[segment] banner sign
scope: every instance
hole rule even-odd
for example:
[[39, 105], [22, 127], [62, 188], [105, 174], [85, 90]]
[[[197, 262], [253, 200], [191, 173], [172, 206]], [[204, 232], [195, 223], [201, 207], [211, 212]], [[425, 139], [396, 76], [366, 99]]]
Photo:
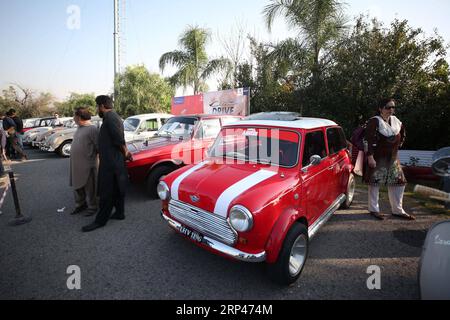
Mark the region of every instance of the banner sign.
[[184, 115], [203, 114], [203, 95], [196, 95], [194, 96], [176, 97], [172, 99], [172, 115]]
[[173, 98], [172, 103], [172, 114], [175, 115], [210, 114], [247, 116], [250, 112], [250, 88], [241, 88], [239, 89], [234, 89], [216, 92], [212, 92], [194, 96], [178, 97]]

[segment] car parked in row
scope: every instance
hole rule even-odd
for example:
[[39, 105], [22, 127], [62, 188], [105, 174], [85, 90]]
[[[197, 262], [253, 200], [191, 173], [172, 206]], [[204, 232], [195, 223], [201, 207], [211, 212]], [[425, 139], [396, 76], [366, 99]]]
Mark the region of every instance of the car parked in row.
[[154, 137], [147, 140], [135, 141], [128, 144], [128, 148], [133, 155], [133, 161], [127, 163], [127, 167], [130, 179], [134, 183], [145, 183], [149, 195], [153, 197], [157, 197], [156, 189], [160, 179], [171, 172], [187, 164], [194, 163], [201, 161], [205, 158], [205, 152], [211, 145], [224, 125], [241, 120], [243, 117], [218, 115], [193, 115], [189, 116], [178, 116], [170, 118], [156, 134]]
[[33, 147], [40, 148], [44, 143], [47, 138], [56, 133], [59, 131], [76, 128], [78, 127], [73, 118], [69, 118], [69, 120], [63, 122], [63, 126], [60, 126], [54, 127], [50, 130], [46, 131], [43, 131], [39, 133], [31, 144]]
[[310, 240], [339, 207], [348, 208], [353, 201], [355, 182], [352, 172], [353, 168], [344, 133], [341, 127], [331, 120], [302, 118], [295, 114], [285, 113], [270, 113], [256, 115], [235, 124], [227, 125], [222, 129], [209, 153], [209, 158], [200, 163], [187, 166], [165, 176], [158, 185], [157, 192], [162, 201], [162, 216], [171, 227], [199, 246], [222, 256], [248, 262], [266, 262], [269, 269], [268, 275], [281, 284], [290, 285], [299, 278], [308, 256]]
[[24, 130], [28, 130], [34, 127], [35, 122], [41, 118], [28, 118], [23, 120], [23, 124]]
[[173, 116], [169, 114], [155, 113], [152, 114], [146, 114], [138, 115], [127, 118], [124, 122], [124, 127], [125, 139], [127, 142], [135, 140], [142, 140], [147, 139], [154, 136], [158, 131], [158, 130]]
[[23, 141], [24, 145], [31, 145], [31, 147], [33, 143], [36, 139], [39, 134], [50, 131], [57, 127], [63, 127], [65, 123], [72, 120], [71, 116], [66, 118], [51, 118], [44, 120], [39, 120], [35, 121], [35, 125], [36, 124], [42, 125], [41, 126], [30, 129], [24, 133]]
[[[28, 121], [27, 120], [26, 125], [24, 123], [24, 130], [23, 130], [26, 134], [26, 132], [36, 128], [47, 127], [51, 126], [52, 123], [54, 119], [57, 119], [53, 116], [49, 117], [46, 117], [33, 119], [35, 120], [33, 121]], [[34, 120], [32, 119], [27, 119], [30, 120]]]
[[[44, 142], [40, 146], [41, 151], [54, 152], [63, 157], [70, 157], [70, 153], [72, 141], [77, 128], [75, 125], [74, 127], [65, 130], [61, 130], [47, 137]], [[102, 124], [102, 119], [99, 117], [93, 117], [91, 121], [97, 128], [100, 128]]]

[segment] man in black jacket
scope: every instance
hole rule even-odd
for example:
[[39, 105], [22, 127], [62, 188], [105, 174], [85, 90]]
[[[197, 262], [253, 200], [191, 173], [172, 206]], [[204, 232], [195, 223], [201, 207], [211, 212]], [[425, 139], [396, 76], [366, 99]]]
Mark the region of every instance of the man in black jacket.
[[17, 116], [16, 111], [15, 109], [10, 109], [9, 112], [11, 115], [11, 119], [14, 121], [16, 129], [16, 135], [18, 139], [18, 143], [21, 147], [23, 150], [23, 133], [24, 135], [23, 128], [23, 122], [21, 118]]
[[[82, 228], [82, 232], [89, 232], [105, 226], [109, 219], [124, 220], [125, 216], [124, 211], [125, 191], [128, 179], [125, 160], [132, 160], [131, 155], [126, 146], [124, 135], [124, 129], [122, 120], [113, 109], [112, 99], [107, 96], [98, 96], [96, 100], [99, 116], [104, 119], [100, 130], [98, 143], [99, 161], [98, 184], [99, 210], [96, 217], [95, 222]], [[111, 216], [113, 207], [116, 212]]]
[[6, 113], [6, 116], [3, 121], [3, 129], [7, 132], [8, 136], [8, 143], [7, 150], [8, 148], [10, 158], [12, 158], [14, 152], [15, 157], [21, 160], [26, 160], [27, 157], [22, 148], [19, 141], [20, 139], [18, 132], [19, 128], [23, 132], [23, 122], [19, 119], [17, 123], [14, 120], [15, 111], [16, 110], [12, 109]]

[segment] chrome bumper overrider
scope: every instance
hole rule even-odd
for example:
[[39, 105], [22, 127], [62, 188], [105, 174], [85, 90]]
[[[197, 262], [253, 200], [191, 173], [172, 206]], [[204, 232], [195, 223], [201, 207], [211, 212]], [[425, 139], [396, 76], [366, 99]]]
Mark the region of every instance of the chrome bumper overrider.
[[[215, 250], [221, 253], [240, 261], [256, 263], [259, 262], [264, 262], [266, 259], [266, 253], [262, 252], [258, 254], [251, 254], [243, 252], [210, 238], [204, 236], [202, 244]], [[168, 217], [161, 211], [161, 214], [165, 221], [167, 221], [170, 226], [176, 230], [179, 231], [183, 226], [179, 223]]]
[[54, 148], [46, 145], [41, 145], [40, 148], [41, 151], [52, 152], [56, 151], [55, 150]]

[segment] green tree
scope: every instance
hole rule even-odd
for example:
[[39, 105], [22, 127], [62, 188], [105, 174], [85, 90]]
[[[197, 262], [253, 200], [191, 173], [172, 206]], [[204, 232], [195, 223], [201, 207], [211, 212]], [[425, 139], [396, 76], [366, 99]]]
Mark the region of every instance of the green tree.
[[0, 99], [0, 113], [4, 114], [11, 108], [15, 109], [18, 115], [23, 119], [37, 117], [50, 114], [52, 110], [54, 98], [51, 94], [42, 92], [38, 95], [33, 91], [31, 89], [25, 88], [17, 84], [13, 85], [2, 91], [3, 95]]
[[93, 93], [87, 94], [71, 93], [69, 97], [64, 101], [55, 103], [56, 111], [62, 116], [68, 117], [73, 116], [76, 108], [81, 107], [89, 107], [90, 112], [94, 115], [97, 113], [96, 107], [95, 96]]
[[[444, 42], [438, 35], [426, 37], [422, 30], [409, 27], [407, 21], [394, 20], [388, 29], [377, 20], [368, 20], [361, 16], [357, 22], [349, 38], [332, 54], [333, 66], [326, 73], [320, 94], [315, 97], [319, 100], [320, 109], [314, 109], [312, 98], [308, 100], [309, 105], [308, 110], [314, 110], [309, 115], [325, 117], [334, 119], [344, 126], [348, 135], [361, 122], [375, 115], [378, 101], [384, 97], [395, 97], [398, 102], [397, 113], [408, 130], [407, 149], [434, 149], [448, 145], [450, 134], [448, 122], [450, 115], [450, 92], [448, 63], [445, 61], [446, 53]], [[303, 99], [308, 99], [308, 89], [302, 92]]]
[[329, 64], [330, 60], [327, 53], [333, 48], [337, 41], [341, 39], [346, 29], [345, 25], [346, 21], [343, 14], [343, 3], [335, 0], [271, 0], [269, 4], [265, 7], [263, 13], [265, 17], [268, 29], [272, 28], [274, 21], [277, 16], [283, 16], [288, 26], [297, 31], [299, 35], [294, 39], [290, 38], [283, 41], [274, 46], [274, 50], [271, 54], [273, 58], [284, 60], [290, 63], [293, 73], [300, 77], [299, 81], [310, 80], [313, 85], [317, 84], [325, 67]]
[[171, 100], [174, 95], [175, 91], [171, 85], [157, 74], [152, 74], [142, 65], [132, 66], [127, 67], [124, 73], [119, 75], [117, 88], [118, 92], [116, 104], [118, 112], [124, 117], [146, 113], [165, 113], [170, 112]]
[[270, 111], [286, 111], [295, 109], [295, 98], [294, 87], [291, 76], [287, 72], [286, 65], [280, 61], [274, 61], [270, 56], [270, 49], [263, 43], [259, 43], [253, 38], [249, 37], [252, 60], [239, 64], [235, 76], [237, 87], [247, 87], [251, 88], [251, 109], [252, 113]]
[[206, 46], [211, 38], [210, 33], [208, 30], [194, 26], [189, 26], [179, 39], [179, 45], [182, 49], [166, 53], [161, 56], [159, 63], [162, 73], [168, 64], [175, 66], [178, 70], [170, 79], [171, 84], [176, 87], [184, 87], [182, 88], [192, 87], [195, 95], [208, 90], [206, 80], [214, 73], [220, 70], [228, 68], [230, 63], [227, 59], [223, 58], [209, 60], [206, 50]]

